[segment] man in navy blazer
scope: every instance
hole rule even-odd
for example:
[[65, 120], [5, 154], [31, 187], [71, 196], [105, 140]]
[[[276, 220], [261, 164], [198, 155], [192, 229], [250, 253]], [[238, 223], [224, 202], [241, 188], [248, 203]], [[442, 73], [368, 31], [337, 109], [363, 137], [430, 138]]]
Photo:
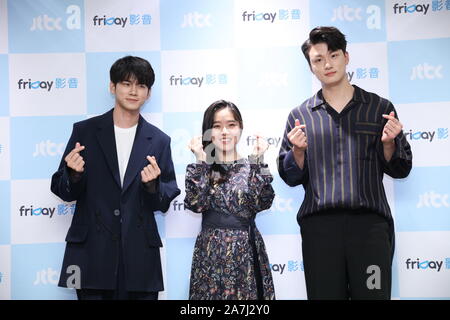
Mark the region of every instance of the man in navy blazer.
[[[116, 61], [110, 69], [110, 89], [115, 97], [115, 107], [104, 114], [74, 124], [72, 133], [57, 172], [52, 176], [51, 191], [65, 201], [77, 201], [74, 216], [66, 238], [66, 248], [59, 283], [60, 287], [76, 287], [78, 299], [157, 299], [159, 291], [164, 291], [160, 255], [161, 242], [154, 215], [155, 211], [167, 212], [171, 201], [181, 192], [177, 187], [170, 147], [170, 137], [144, 119], [140, 114], [140, 108], [149, 97], [155, 78], [151, 64], [142, 58], [127, 56]], [[80, 279], [73, 278], [76, 270]]]

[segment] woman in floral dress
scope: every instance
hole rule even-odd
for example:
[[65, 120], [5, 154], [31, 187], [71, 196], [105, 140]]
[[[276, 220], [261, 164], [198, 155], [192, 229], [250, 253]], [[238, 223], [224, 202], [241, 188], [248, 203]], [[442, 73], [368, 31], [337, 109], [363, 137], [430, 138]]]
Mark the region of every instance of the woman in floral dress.
[[269, 144], [260, 136], [256, 136], [256, 145], [252, 155], [247, 158], [241, 158], [236, 149], [243, 127], [241, 114], [234, 104], [223, 100], [215, 101], [205, 112], [202, 129], [203, 135], [192, 140], [188, 146], [197, 158], [197, 163], [187, 165], [185, 207], [190, 210], [202, 214], [202, 228], [196, 240], [193, 256], [190, 283], [190, 300], [268, 300], [275, 299], [273, 280], [263, 239], [255, 225], [255, 217], [258, 212], [271, 208], [274, 192], [271, 183], [273, 179], [266, 164], [262, 164], [262, 156]]

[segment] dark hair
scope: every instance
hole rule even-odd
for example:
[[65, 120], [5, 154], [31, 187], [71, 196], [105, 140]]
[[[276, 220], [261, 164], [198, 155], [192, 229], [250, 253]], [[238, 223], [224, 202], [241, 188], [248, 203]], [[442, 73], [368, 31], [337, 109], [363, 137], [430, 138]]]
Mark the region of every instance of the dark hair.
[[301, 48], [304, 55], [307, 60], [309, 65], [311, 66], [309, 55], [309, 53], [311, 46], [320, 43], [326, 43], [328, 47], [328, 50], [332, 52], [341, 49], [346, 54], [346, 48], [347, 42], [343, 33], [338, 29], [334, 27], [330, 26], [320, 26], [311, 30], [309, 34], [309, 38], [304, 42]]
[[139, 57], [130, 56], [126, 56], [119, 59], [111, 66], [110, 73], [110, 79], [112, 83], [117, 84], [118, 82], [125, 81], [135, 78], [139, 84], [145, 84], [150, 90], [153, 85], [155, 80], [155, 76], [154, 71], [151, 65], [148, 61], [144, 59]]
[[221, 182], [225, 181], [226, 172], [221, 164], [216, 163], [215, 158], [215, 149], [212, 144], [211, 131], [213, 127], [215, 114], [220, 110], [226, 108], [230, 109], [231, 113], [233, 114], [234, 118], [239, 124], [242, 131], [243, 127], [243, 123], [241, 114], [239, 110], [235, 104], [231, 102], [223, 100], [219, 100], [214, 102], [205, 110], [203, 119], [202, 128], [202, 140], [203, 148], [205, 151], [207, 159], [207, 163], [212, 163], [210, 175], [211, 179], [211, 182], [221, 183]]

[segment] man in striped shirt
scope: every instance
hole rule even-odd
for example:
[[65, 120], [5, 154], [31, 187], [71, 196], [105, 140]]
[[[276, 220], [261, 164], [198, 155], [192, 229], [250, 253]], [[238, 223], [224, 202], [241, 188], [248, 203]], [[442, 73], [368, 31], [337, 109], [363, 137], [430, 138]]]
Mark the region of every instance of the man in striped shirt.
[[391, 102], [349, 83], [345, 69], [349, 61], [345, 36], [335, 27], [317, 27], [310, 32], [309, 38], [301, 47], [313, 73], [321, 83], [322, 89], [290, 112], [278, 160], [278, 169], [281, 177], [290, 187], [302, 184], [305, 190], [305, 197], [297, 216], [301, 229], [303, 258], [308, 299], [390, 299], [391, 289], [391, 267], [394, 248], [394, 234], [393, 221], [382, 182], [384, 172], [394, 178], [405, 178], [412, 168], [412, 155], [410, 147], [402, 131], [402, 125]]

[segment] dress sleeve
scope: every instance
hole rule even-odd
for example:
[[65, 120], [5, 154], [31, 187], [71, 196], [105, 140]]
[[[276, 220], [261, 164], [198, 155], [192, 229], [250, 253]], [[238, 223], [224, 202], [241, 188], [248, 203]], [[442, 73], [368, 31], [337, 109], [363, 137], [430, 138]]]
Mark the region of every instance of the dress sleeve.
[[204, 162], [201, 163], [189, 164], [186, 169], [185, 184], [185, 198], [184, 200], [185, 208], [190, 210], [194, 212], [200, 213], [205, 211], [209, 209], [210, 203], [209, 190], [210, 192], [210, 184], [209, 180], [210, 174], [210, 170], [211, 166]]
[[273, 177], [270, 172], [268, 165], [263, 163], [250, 163], [249, 187], [248, 198], [251, 209], [256, 213], [270, 208], [272, 204], [275, 194], [271, 184]]

